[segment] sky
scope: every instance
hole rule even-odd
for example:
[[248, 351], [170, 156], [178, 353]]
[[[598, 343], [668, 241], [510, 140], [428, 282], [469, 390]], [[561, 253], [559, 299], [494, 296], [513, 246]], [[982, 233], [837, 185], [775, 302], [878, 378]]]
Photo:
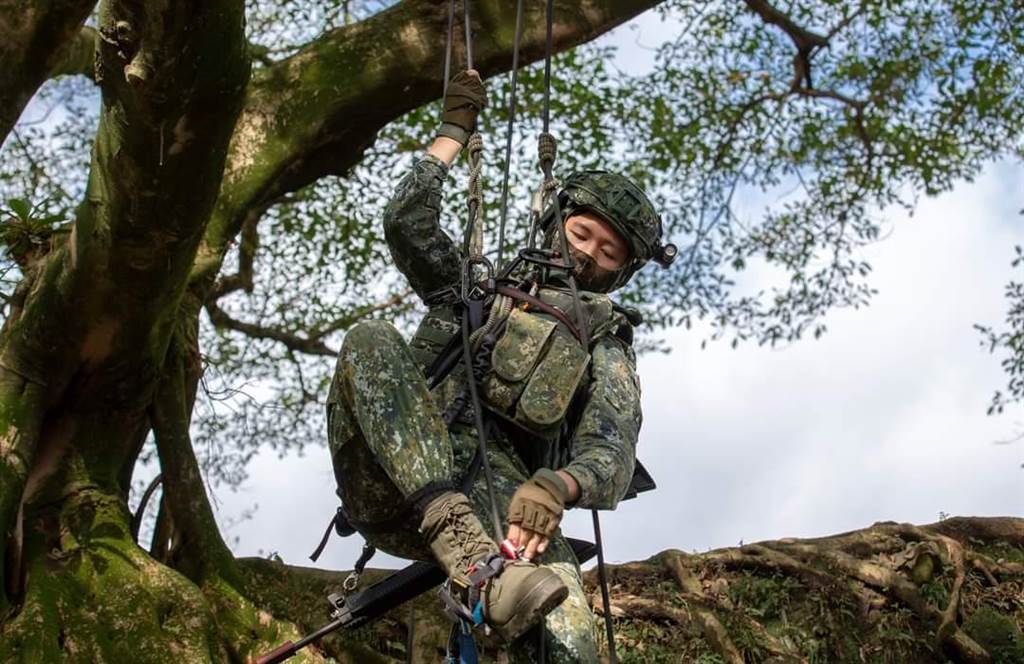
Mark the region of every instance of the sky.
[[[672, 353], [641, 356], [639, 363], [645, 417], [638, 455], [660, 484], [658, 490], [627, 502], [601, 518], [608, 561], [640, 560], [668, 548], [700, 551], [767, 539], [822, 536], [867, 526], [881, 520], [931, 523], [946, 515], [1024, 515], [1024, 443], [997, 444], [1024, 431], [1024, 412], [986, 416], [992, 393], [1006, 382], [997, 358], [984, 349], [974, 323], [999, 325], [1007, 312], [1002, 288], [1012, 277], [1013, 244], [1021, 243], [1022, 173], [1019, 164], [997, 163], [945, 195], [921, 201], [912, 217], [900, 209], [885, 211], [889, 236], [863, 252], [874, 268], [870, 284], [880, 291], [867, 309], [834, 311], [827, 316], [828, 334], [777, 349], [712, 342], [700, 350], [708, 329], [672, 329], [663, 333]], [[237, 490], [217, 489], [214, 504], [236, 555], [278, 555], [291, 564], [305, 565], [338, 503], [327, 447], [313, 445], [283, 458], [268, 449], [251, 461], [248, 480]], [[602, 38], [620, 47], [617, 65], [632, 72], [651, 66], [651, 48], [674, 30], [650, 13]], [[316, 567], [349, 569], [363, 543], [356, 537], [332, 539]], [[592, 540], [589, 512], [569, 512], [563, 527], [567, 535]], [[374, 566], [400, 566], [402, 562], [379, 553]], [[238, 520], [239, 515], [255, 506], [251, 518]]]

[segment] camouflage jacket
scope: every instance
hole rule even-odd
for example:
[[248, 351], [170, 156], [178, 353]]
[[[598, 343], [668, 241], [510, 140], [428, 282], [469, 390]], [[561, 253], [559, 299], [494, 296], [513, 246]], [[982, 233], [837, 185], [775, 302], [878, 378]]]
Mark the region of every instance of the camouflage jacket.
[[[567, 420], [566, 435], [558, 436], [536, 455], [523, 451], [537, 448], [528, 444], [514, 446], [530, 473], [542, 466], [566, 470], [577, 480], [580, 488], [579, 507], [613, 509], [627, 490], [634, 470], [635, 452], [641, 420], [640, 393], [633, 349], [621, 336], [608, 331], [590, 340], [590, 363]], [[400, 182], [386, 208], [383, 220], [385, 235], [394, 261], [429, 310], [409, 345], [420, 367], [428, 366], [459, 328], [456, 303], [461, 271], [460, 249], [439, 225], [442, 190], [448, 169], [443, 162], [427, 154]], [[585, 293], [580, 295], [588, 301], [607, 296]], [[620, 314], [617, 324], [628, 325]]]

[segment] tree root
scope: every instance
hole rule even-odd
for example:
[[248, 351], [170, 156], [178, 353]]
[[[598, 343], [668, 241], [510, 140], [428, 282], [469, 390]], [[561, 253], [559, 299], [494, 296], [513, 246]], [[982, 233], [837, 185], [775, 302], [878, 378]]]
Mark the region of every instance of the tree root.
[[[726, 661], [806, 661], [811, 654], [819, 661], [858, 662], [872, 653], [886, 653], [887, 661], [947, 661], [969, 664], [993, 662], [989, 649], [964, 630], [965, 619], [992, 597], [1015, 597], [1024, 583], [1024, 550], [1024, 519], [959, 519], [923, 527], [889, 522], [832, 537], [803, 540], [785, 539], [696, 554], [668, 550], [647, 562], [613, 568], [612, 613], [627, 631], [638, 621], [669, 622], [699, 636], [704, 648]], [[660, 576], [678, 589], [672, 600], [658, 601], [644, 591], [655, 586]], [[1020, 628], [1024, 622], [1024, 604], [1010, 617]], [[1005, 613], [1005, 599], [988, 608]], [[986, 546], [1007, 554], [993, 558]], [[996, 595], [984, 594], [987, 589], [1006, 588]], [[886, 642], [904, 633], [895, 643]], [[685, 651], [692, 656], [701, 650]]]

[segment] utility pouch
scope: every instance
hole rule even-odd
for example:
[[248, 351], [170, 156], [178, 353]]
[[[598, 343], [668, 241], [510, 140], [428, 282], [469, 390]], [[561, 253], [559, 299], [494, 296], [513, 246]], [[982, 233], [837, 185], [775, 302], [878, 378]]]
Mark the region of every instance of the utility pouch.
[[589, 363], [589, 355], [570, 334], [551, 319], [514, 308], [509, 315], [504, 333], [495, 346], [492, 356], [491, 370], [485, 379], [483, 393], [488, 406], [501, 415], [532, 431], [539, 432], [559, 424], [564, 417]]
[[564, 417], [589, 363], [590, 356], [575, 339], [559, 330], [554, 335], [551, 343], [541, 362], [531, 376], [519, 400], [515, 418], [533, 429], [544, 429], [559, 424]]
[[527, 380], [539, 362], [557, 325], [555, 321], [532, 315], [513, 307], [508, 317], [504, 333], [496, 343], [492, 355], [492, 368], [484, 382], [484, 395], [490, 407], [507, 416], [511, 415], [519, 398], [526, 386]]

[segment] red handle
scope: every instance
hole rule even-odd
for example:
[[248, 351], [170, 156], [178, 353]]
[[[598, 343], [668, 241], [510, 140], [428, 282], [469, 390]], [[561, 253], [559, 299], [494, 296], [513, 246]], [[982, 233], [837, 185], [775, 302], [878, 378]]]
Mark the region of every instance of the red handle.
[[521, 558], [521, 551], [510, 539], [504, 539], [501, 543], [500, 547], [502, 556], [509, 560], [516, 560]]
[[283, 661], [291, 657], [295, 652], [295, 646], [290, 640], [269, 653], [262, 656], [255, 660], [254, 664], [275, 664]]

